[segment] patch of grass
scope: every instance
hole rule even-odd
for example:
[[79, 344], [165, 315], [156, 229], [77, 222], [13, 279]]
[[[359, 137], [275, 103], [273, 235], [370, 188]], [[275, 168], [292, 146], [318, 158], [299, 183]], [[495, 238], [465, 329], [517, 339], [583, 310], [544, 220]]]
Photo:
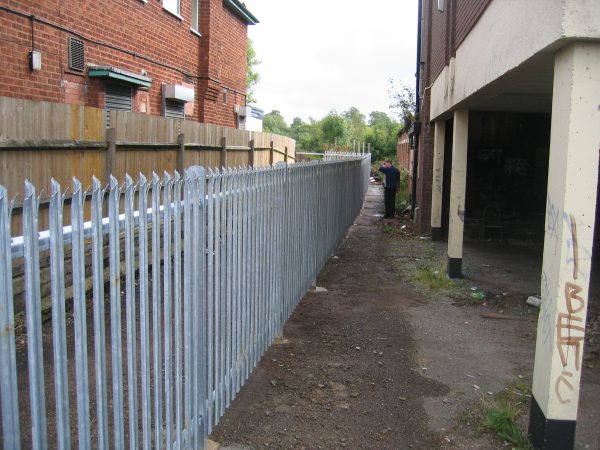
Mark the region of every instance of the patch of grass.
[[512, 384], [503, 391], [496, 395], [494, 399], [485, 401], [482, 413], [482, 418], [478, 427], [479, 431], [494, 433], [504, 441], [510, 444], [514, 450], [530, 450], [533, 448], [526, 435], [517, 424], [521, 416], [525, 415], [528, 409], [529, 399], [531, 391], [528, 385], [521, 380]]
[[424, 250], [424, 254], [427, 259], [432, 260], [432, 261], [436, 259], [437, 255], [435, 248], [431, 245]]
[[486, 408], [483, 419], [480, 425], [481, 430], [493, 432], [504, 441], [512, 445], [513, 449], [524, 450], [528, 450], [532, 448], [526, 436], [516, 424], [516, 419], [520, 412], [509, 402], [501, 400]]
[[430, 289], [436, 289], [452, 287], [454, 286], [454, 282], [448, 278], [444, 269], [440, 267], [421, 266], [417, 271], [414, 280], [421, 285]]
[[470, 411], [464, 411], [458, 418], [458, 422], [462, 424], [463, 425], [470, 425], [472, 419], [472, 415]]
[[382, 232], [386, 234], [395, 234], [397, 231], [396, 227], [391, 225], [385, 224], [383, 224], [382, 227]]

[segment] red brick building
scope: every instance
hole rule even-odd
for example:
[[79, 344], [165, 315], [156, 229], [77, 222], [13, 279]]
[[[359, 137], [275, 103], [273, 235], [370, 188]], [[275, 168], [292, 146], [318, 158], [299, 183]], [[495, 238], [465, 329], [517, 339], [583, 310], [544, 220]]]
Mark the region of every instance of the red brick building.
[[398, 133], [397, 138], [397, 157], [399, 166], [403, 168], [410, 173], [412, 166], [412, 147], [410, 139], [409, 133], [403, 129]]
[[230, 127], [238, 127], [236, 105], [245, 106], [246, 78], [247, 26], [259, 22], [240, 0], [98, 0], [94, 2], [75, 0], [7, 1], [0, 8], [0, 96], [4, 96], [133, 111], [154, 115], [180, 117]]

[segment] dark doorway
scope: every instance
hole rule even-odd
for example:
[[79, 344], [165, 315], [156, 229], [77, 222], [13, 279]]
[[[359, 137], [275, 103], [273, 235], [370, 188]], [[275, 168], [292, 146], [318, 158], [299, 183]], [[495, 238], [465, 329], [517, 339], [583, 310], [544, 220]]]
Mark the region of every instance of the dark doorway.
[[[473, 237], [482, 240], [515, 240], [543, 244], [547, 185], [550, 132], [550, 114], [479, 112], [470, 112], [469, 121], [469, 134], [465, 215], [465, 237]], [[493, 211], [496, 222], [502, 225], [486, 231], [487, 213]]]

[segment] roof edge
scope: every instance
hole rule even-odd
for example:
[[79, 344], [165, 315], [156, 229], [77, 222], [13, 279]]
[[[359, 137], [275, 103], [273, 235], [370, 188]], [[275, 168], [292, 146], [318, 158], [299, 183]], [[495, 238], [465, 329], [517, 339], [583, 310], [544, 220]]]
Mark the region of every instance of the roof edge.
[[246, 7], [245, 4], [238, 0], [223, 0], [223, 4], [228, 7], [228, 8], [248, 25], [254, 25], [260, 22]]

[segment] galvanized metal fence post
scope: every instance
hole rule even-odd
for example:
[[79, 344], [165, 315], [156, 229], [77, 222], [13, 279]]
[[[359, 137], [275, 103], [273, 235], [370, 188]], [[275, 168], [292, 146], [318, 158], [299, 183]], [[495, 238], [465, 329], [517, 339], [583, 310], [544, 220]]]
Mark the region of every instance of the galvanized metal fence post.
[[65, 289], [64, 244], [62, 229], [63, 225], [63, 216], [64, 198], [57, 180], [51, 179], [52, 190], [50, 204], [50, 250], [52, 313], [54, 364], [56, 409], [57, 443], [59, 448], [69, 449], [71, 445], [68, 382], [68, 366], [66, 326]]
[[11, 203], [8, 198], [7, 191], [4, 187], [0, 185], [0, 317], [0, 393], [2, 413], [2, 429], [5, 448], [18, 450], [21, 446], [19, 420], [16, 354], [15, 345], [15, 331], [13, 297], [12, 263], [11, 250]]
[[83, 215], [83, 206], [86, 195], [83, 191], [82, 184], [74, 178], [73, 183], [73, 193], [71, 203], [72, 249], [73, 284], [73, 300], [75, 347], [78, 431], [79, 446], [82, 450], [91, 448], [89, 404], [89, 393], [87, 337], [86, 309], [84, 244]]
[[31, 412], [31, 436], [33, 448], [44, 450], [48, 448], [46, 421], [46, 406], [44, 384], [44, 367], [42, 351], [42, 343], [41, 298], [39, 274], [38, 215], [39, 202], [33, 185], [26, 180], [25, 187], [25, 198], [23, 206], [23, 227], [25, 266], [26, 298], [26, 322], [28, 333], [27, 345], [28, 351], [29, 385]]

